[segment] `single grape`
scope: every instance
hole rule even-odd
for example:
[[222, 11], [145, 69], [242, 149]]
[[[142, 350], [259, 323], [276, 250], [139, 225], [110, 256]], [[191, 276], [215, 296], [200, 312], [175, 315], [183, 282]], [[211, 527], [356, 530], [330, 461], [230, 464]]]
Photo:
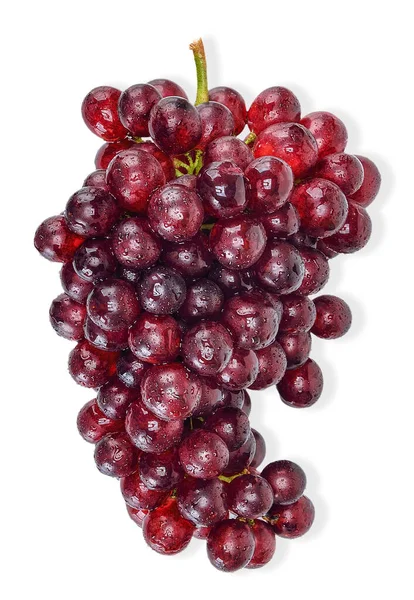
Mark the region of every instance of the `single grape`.
[[203, 201], [203, 205], [207, 214], [219, 218], [223, 218], [235, 216], [241, 214], [246, 207], [247, 201], [245, 186], [245, 178], [242, 170], [231, 162], [227, 160], [210, 163], [201, 170], [197, 180], [197, 191]]
[[176, 499], [170, 498], [167, 502], [149, 513], [143, 523], [143, 531], [144, 539], [151, 548], [160, 554], [169, 555], [177, 554], [186, 548], [192, 538], [194, 527], [191, 523], [182, 517], [177, 508]]
[[265, 90], [258, 95], [253, 102], [248, 112], [248, 123], [250, 130], [257, 134], [271, 125], [278, 123], [291, 122], [296, 122], [300, 120], [301, 107], [298, 99], [291, 91], [283, 87], [275, 86]]
[[139, 144], [138, 149], [147, 152], [153, 156], [157, 160], [161, 166], [165, 177], [165, 181], [168, 182], [173, 179], [175, 179], [175, 169], [174, 164], [171, 157], [166, 154], [156, 146], [153, 142], [149, 141], [144, 141]]
[[286, 241], [272, 240], [268, 244], [262, 256], [255, 266], [256, 275], [259, 282], [264, 288], [273, 293], [278, 294], [289, 294], [297, 290], [301, 285], [304, 275], [304, 264], [299, 251], [292, 245]]
[[305, 295], [311, 295], [320, 291], [328, 281], [330, 272], [328, 260], [324, 254], [318, 250], [311, 248], [300, 247], [299, 251], [304, 264], [304, 276], [301, 284], [295, 293]]
[[52, 303], [49, 312], [49, 317], [51, 325], [58, 335], [63, 337], [69, 340], [76, 341], [83, 338], [83, 327], [86, 317], [86, 311], [85, 306], [76, 302], [66, 294], [62, 292]]
[[242, 280], [242, 273], [239, 271], [233, 270], [223, 266], [219, 263], [215, 263], [208, 274], [208, 277], [219, 285], [226, 298], [230, 298], [243, 289]]
[[345, 301], [338, 297], [330, 295], [324, 295], [315, 298], [314, 303], [316, 310], [316, 319], [311, 329], [313, 334], [324, 339], [335, 339], [341, 337], [347, 333], [351, 326], [352, 320], [352, 314], [348, 305]]
[[271, 521], [275, 533], [281, 537], [292, 539], [302, 536], [310, 529], [314, 521], [315, 511], [313, 504], [309, 498], [303, 496], [297, 501], [291, 505], [283, 506], [274, 506], [271, 511]]
[[264, 437], [256, 430], [252, 428], [252, 432], [255, 439], [256, 444], [256, 448], [255, 453], [253, 459], [250, 464], [250, 467], [256, 469], [260, 466], [264, 459], [266, 454], [266, 445]]
[[84, 181], [82, 187], [92, 187], [101, 189], [107, 192], [109, 192], [108, 186], [106, 182], [106, 170], [102, 169], [98, 169], [89, 174]]
[[300, 220], [301, 232], [317, 238], [325, 238], [337, 232], [343, 225], [345, 221], [348, 207], [346, 197], [336, 184], [321, 178], [312, 178], [296, 186], [291, 196], [290, 200], [297, 210]]
[[162, 453], [158, 454], [144, 452], [140, 455], [139, 462], [139, 472], [141, 480], [148, 489], [161, 491], [168, 491], [175, 487], [183, 478], [183, 472], [179, 461], [177, 448], [172, 448]]
[[99, 86], [91, 91], [84, 99], [82, 105], [82, 116], [85, 123], [92, 132], [106, 141], [113, 142], [125, 138], [128, 132], [121, 123], [118, 113], [118, 103], [121, 93], [118, 89], [108, 86]]
[[127, 386], [119, 379], [117, 375], [114, 375], [111, 379], [106, 382], [103, 386], [99, 388], [96, 401], [98, 406], [104, 415], [110, 419], [115, 420], [124, 420], [130, 404], [138, 399], [139, 392]]
[[261, 520], [255, 520], [251, 526], [251, 530], [254, 537], [255, 549], [252, 558], [246, 566], [246, 568], [251, 569], [259, 568], [265, 566], [272, 558], [276, 548], [276, 539], [275, 534], [270, 524]]
[[136, 147], [136, 142], [132, 140], [128, 139], [125, 139], [110, 143], [106, 143], [100, 147], [95, 157], [95, 165], [97, 169], [101, 169], [106, 171], [111, 161], [116, 155], [125, 150]]
[[225, 572], [232, 572], [247, 566], [254, 554], [254, 536], [248, 524], [235, 519], [228, 519], [217, 523], [212, 529], [208, 537], [207, 544], [207, 551], [210, 562], [218, 569]]
[[155, 79], [148, 82], [148, 83], [157, 89], [157, 90], [163, 98], [171, 96], [176, 96], [181, 97], [187, 99], [187, 95], [181, 86], [174, 82], [168, 79]]
[[225, 327], [218, 323], [213, 321], [205, 321], [197, 324], [186, 333], [183, 340], [182, 351], [184, 361], [187, 366], [200, 375], [207, 376], [213, 376], [222, 371], [228, 364], [232, 355], [233, 345], [233, 341], [230, 334]]
[[226, 389], [237, 391], [251, 386], [257, 377], [259, 372], [259, 364], [257, 356], [253, 351], [240, 348], [233, 350], [230, 360], [227, 365], [217, 376], [218, 383]]
[[294, 369], [287, 370], [284, 376], [277, 387], [281, 398], [284, 403], [295, 408], [302, 408], [311, 406], [318, 400], [322, 392], [323, 384], [323, 378], [321, 370], [315, 361], [308, 359], [304, 364]]
[[259, 370], [258, 374], [254, 382], [249, 387], [254, 390], [260, 390], [278, 384], [286, 372], [287, 360], [284, 351], [278, 342], [274, 342], [273, 344], [263, 349], [255, 351], [258, 360]]
[[250, 435], [246, 442], [238, 449], [236, 451], [230, 452], [228, 465], [223, 472], [224, 475], [229, 476], [241, 473], [242, 471], [250, 466], [255, 456], [256, 450], [256, 440], [253, 431], [251, 431]]
[[91, 238], [86, 240], [76, 251], [73, 260], [73, 266], [78, 276], [88, 282], [94, 283], [99, 279], [103, 279], [114, 274], [117, 267], [117, 262], [113, 252], [110, 240], [103, 238]]
[[34, 245], [38, 252], [45, 258], [53, 262], [57, 262], [66, 263], [72, 259], [77, 248], [84, 242], [85, 239], [75, 234], [69, 229], [64, 216], [58, 215], [47, 219], [37, 228], [34, 238]]
[[96, 444], [94, 456], [97, 468], [101, 473], [109, 476], [118, 478], [130, 475], [136, 471], [138, 463], [138, 452], [125, 433], [116, 433], [104, 437]]
[[280, 333], [303, 333], [309, 331], [315, 322], [316, 316], [316, 309], [312, 300], [306, 296], [304, 296], [297, 294], [291, 294], [280, 297], [283, 305], [283, 311], [279, 329]]
[[135, 269], [142, 269], [151, 266], [156, 263], [161, 253], [161, 242], [151, 229], [146, 219], [138, 217], [132, 217], [120, 221], [113, 232], [112, 239], [113, 250], [117, 260], [124, 266]]
[[202, 134], [198, 147], [203, 150], [210, 142], [219, 137], [232, 135], [234, 131], [235, 125], [233, 116], [230, 110], [223, 104], [214, 101], [204, 102], [195, 107], [199, 114], [201, 120]]
[[158, 418], [150, 411], [148, 410], [142, 402], [134, 402], [130, 406], [127, 412], [125, 423], [125, 428], [128, 434], [135, 446], [144, 452], [157, 453], [161, 453], [178, 444], [182, 437], [184, 425], [182, 420], [165, 421]]
[[229, 457], [229, 452], [225, 443], [217, 434], [199, 429], [191, 432], [181, 443], [179, 447], [179, 456], [181, 464], [186, 474], [197, 479], [213, 479], [223, 472], [228, 465]]
[[240, 93], [233, 89], [225, 86], [221, 86], [209, 90], [209, 99], [222, 104], [230, 110], [234, 120], [234, 135], [237, 136], [243, 131], [247, 120], [247, 112], [245, 102]]
[[168, 154], [174, 154], [176, 155], [188, 152], [198, 145], [202, 136], [202, 125], [200, 115], [194, 106], [187, 100], [178, 96], [162, 98], [153, 108], [150, 115], [149, 124], [149, 131], [152, 138], [159, 148]]
[[66, 221], [69, 228], [74, 233], [83, 237], [88, 237], [101, 236], [108, 233], [119, 217], [119, 209], [115, 199], [108, 191], [95, 187], [84, 187], [73, 194], [66, 204], [65, 215]]
[[195, 236], [190, 240], [185, 241], [181, 243], [171, 243], [165, 242], [163, 245], [162, 262], [180, 272], [183, 277], [192, 279], [193, 278], [203, 277], [208, 276], [213, 260], [207, 241], [209, 239], [204, 235], [200, 234]]
[[311, 132], [315, 139], [318, 146], [319, 159], [333, 153], [343, 152], [346, 146], [348, 136], [346, 128], [343, 122], [336, 116], [328, 112], [318, 111], [309, 114], [302, 118], [300, 122], [305, 127]]
[[248, 439], [251, 431], [248, 417], [240, 408], [225, 407], [215, 411], [214, 413], [207, 417], [204, 423], [204, 430], [216, 433], [225, 443], [231, 453], [241, 447]]
[[318, 157], [318, 149], [316, 141], [308, 129], [297, 123], [277, 123], [263, 130], [257, 137], [253, 147], [253, 153], [255, 158], [266, 156], [274, 156], [283, 160], [290, 166], [295, 177], [300, 177], [304, 175], [316, 164]]
[[335, 234], [324, 240], [327, 248], [333, 251], [347, 254], [355, 252], [362, 249], [368, 243], [372, 230], [372, 222], [366, 210], [361, 206], [349, 200], [348, 203], [348, 213], [342, 227]]
[[330, 181], [336, 184], [346, 196], [353, 194], [361, 187], [363, 181], [364, 173], [363, 167], [358, 158], [352, 155], [344, 153], [334, 153], [326, 156], [319, 161], [315, 169], [315, 175], [322, 178]]
[[357, 191], [350, 195], [350, 199], [361, 206], [365, 208], [371, 204], [378, 194], [381, 184], [381, 175], [377, 167], [370, 159], [359, 155], [354, 156], [359, 160], [363, 168], [363, 180], [362, 184]]
[[204, 212], [201, 200], [195, 192], [184, 186], [170, 183], [157, 190], [151, 197], [148, 207], [148, 216], [150, 224], [154, 231], [164, 239], [171, 242], [180, 242], [191, 239], [199, 232], [204, 216]]
[[216, 222], [210, 233], [210, 246], [214, 255], [222, 265], [231, 269], [247, 269], [252, 266], [257, 262], [264, 252], [267, 240], [265, 230], [262, 224], [256, 219], [244, 216], [241, 216], [230, 219], [224, 219]]
[[323, 239], [319, 239], [321, 240], [318, 240], [316, 248], [327, 258], [325, 259], [331, 259], [336, 257], [339, 253], [332, 249], [328, 247]]
[[197, 177], [196, 175], [188, 174], [184, 174], [186, 175], [182, 175], [175, 180], [175, 184], [176, 183], [180, 185], [183, 185], [196, 192]]
[[149, 368], [148, 364], [141, 361], [128, 349], [120, 355], [117, 364], [117, 374], [120, 380], [128, 387], [136, 389], [139, 389], [141, 380], [144, 373]]
[[226, 491], [227, 493], [228, 505], [230, 510], [240, 516], [247, 519], [256, 519], [266, 514], [272, 506], [274, 501], [272, 489], [268, 482], [263, 477], [256, 475], [246, 474], [235, 478], [229, 484]]
[[274, 213], [276, 210], [281, 208], [286, 202], [293, 188], [293, 174], [291, 169], [287, 163], [275, 157], [269, 156], [264, 156], [253, 161], [246, 169], [245, 174], [248, 182], [247, 193], [249, 211], [259, 215]]
[[188, 477], [179, 484], [177, 491], [177, 503], [178, 509], [183, 517], [191, 522], [198, 527], [209, 527], [227, 518], [228, 514], [224, 484], [218, 478], [206, 480]]
[[200, 279], [188, 286], [186, 298], [180, 309], [179, 313], [182, 318], [187, 321], [191, 321], [203, 319], [214, 319], [219, 318], [224, 301], [224, 296], [222, 291], [218, 285], [209, 279]]
[[133, 324], [137, 318], [140, 312], [140, 306], [136, 294], [132, 285], [120, 279], [113, 278], [109, 278], [96, 284], [93, 290], [88, 297], [87, 304], [88, 317], [99, 327], [111, 331], [120, 331]]
[[165, 501], [168, 495], [168, 490], [159, 490], [149, 489], [142, 480], [140, 472], [138, 468], [135, 472], [121, 479], [121, 491], [127, 505], [136, 510], [152, 510], [154, 509]]
[[124, 209], [135, 213], [146, 214], [147, 210], [148, 201], [151, 195], [154, 191], [165, 183], [165, 178], [163, 170], [160, 164], [156, 158], [147, 152], [141, 150], [137, 147], [122, 151], [113, 158], [107, 169], [107, 183], [110, 191], [117, 200], [120, 207]]
[[128, 328], [126, 327], [120, 330], [115, 331], [105, 330], [96, 325], [89, 317], [87, 317], [84, 326], [84, 336], [92, 345], [101, 350], [112, 352], [123, 350], [128, 348]]
[[63, 289], [70, 298], [79, 303], [85, 304], [88, 296], [93, 288], [93, 284], [84, 280], [84, 279], [78, 276], [73, 267], [72, 262], [67, 262], [62, 267], [60, 274], [60, 278]]
[[134, 355], [142, 361], [152, 364], [156, 364], [173, 361], [177, 358], [180, 348], [181, 337], [180, 332], [180, 328], [174, 318], [168, 315], [153, 315], [149, 313], [143, 313], [131, 327], [129, 333], [129, 346]]
[[141, 384], [141, 389], [142, 399], [147, 408], [160, 418], [169, 421], [179, 419], [183, 419], [191, 415], [193, 410], [197, 405], [201, 396], [201, 383], [199, 378], [186, 369], [181, 363], [171, 363], [169, 364], [152, 366], [144, 375]]
[[88, 388], [97, 388], [104, 384], [115, 372], [117, 354], [112, 352], [105, 352], [93, 347], [87, 340], [81, 340], [71, 352], [69, 358], [69, 373], [78, 384]]
[[224, 397], [224, 393], [213, 378], [208, 378], [204, 377], [200, 379], [201, 383], [201, 397], [198, 404], [193, 411], [193, 417], [205, 417], [212, 413], [221, 403]]
[[274, 503], [281, 505], [291, 504], [297, 501], [302, 495], [306, 487], [306, 476], [302, 468], [294, 462], [287, 460], [280, 460], [269, 463], [263, 470], [261, 474], [268, 482], [273, 490], [274, 498]]
[[229, 329], [235, 342], [236, 346], [250, 350], [258, 350], [270, 345], [275, 341], [279, 326], [279, 315], [278, 311], [269, 295], [256, 291], [252, 292], [246, 292], [228, 299], [225, 304], [221, 319], [223, 324]]
[[244, 171], [253, 160], [253, 155], [252, 151], [243, 141], [236, 137], [232, 136], [223, 136], [212, 141], [206, 148], [203, 160], [205, 166], [213, 162], [224, 161], [229, 161]]
[[290, 333], [284, 334], [279, 334], [276, 339], [283, 349], [287, 360], [287, 369], [290, 369], [298, 367], [304, 364], [309, 357], [312, 342], [310, 333], [291, 334]]
[[247, 394], [246, 390], [240, 390], [234, 391], [223, 389], [223, 396], [221, 401], [217, 404], [216, 409], [222, 408], [226, 407], [237, 408], [242, 410], [244, 405], [245, 399], [248, 394]]
[[139, 284], [138, 291], [140, 302], [143, 309], [151, 313], [158, 314], [171, 314], [177, 312], [185, 300], [186, 296], [186, 285], [182, 276], [176, 271], [167, 267], [161, 266], [155, 266], [143, 275]]
[[148, 124], [151, 108], [161, 100], [161, 95], [156, 88], [149, 84], [136, 84], [125, 90], [121, 95], [119, 99], [118, 108], [119, 118], [123, 126], [134, 136], [149, 136]]
[[122, 431], [125, 425], [120, 421], [115, 421], [104, 415], [98, 406], [95, 400], [91, 400], [83, 406], [78, 415], [77, 422], [78, 431], [84, 440], [90, 443], [98, 443], [104, 436]]

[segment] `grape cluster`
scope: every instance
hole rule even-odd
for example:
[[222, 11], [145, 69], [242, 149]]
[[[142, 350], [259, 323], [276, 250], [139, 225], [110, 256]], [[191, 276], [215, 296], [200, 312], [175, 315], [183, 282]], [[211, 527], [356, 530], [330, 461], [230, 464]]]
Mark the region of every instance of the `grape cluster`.
[[[35, 247], [46, 259], [62, 263], [61, 280], [63, 291], [51, 304], [49, 321], [60, 336], [77, 342], [69, 357], [69, 373], [79, 385], [96, 390], [96, 396], [78, 414], [78, 430], [85, 440], [95, 444], [95, 461], [100, 472], [119, 479], [129, 515], [143, 530], [145, 541], [157, 552], [173, 555], [186, 547], [193, 536], [207, 540], [208, 558], [221, 571], [261, 567], [271, 559], [275, 550], [275, 534], [289, 539], [301, 536], [312, 526], [314, 505], [304, 494], [307, 478], [299, 466], [287, 460], [274, 461], [258, 472], [265, 455], [265, 440], [248, 422], [251, 403], [247, 389], [260, 390], [276, 385], [283, 403], [297, 408], [312, 406], [322, 394], [323, 380], [319, 365], [310, 358], [311, 334], [330, 340], [345, 335], [351, 324], [351, 311], [344, 301], [332, 295], [317, 295], [329, 278], [329, 260], [341, 253], [351, 253], [362, 248], [370, 238], [371, 224], [366, 208], [376, 196], [380, 183], [379, 171], [369, 159], [344, 153], [348, 135], [342, 121], [328, 112], [314, 112], [302, 118], [299, 101], [291, 91], [281, 87], [268, 88], [254, 100], [248, 112], [241, 94], [224, 86], [208, 91], [202, 43], [192, 45], [199, 77], [196, 106], [190, 103], [182, 87], [163, 78], [120, 91], [107, 85], [93, 89], [81, 104], [85, 125], [105, 141], [95, 157], [96, 169], [69, 199], [63, 213], [45, 220], [35, 233]], [[238, 137], [247, 124], [251, 132], [244, 141]]]

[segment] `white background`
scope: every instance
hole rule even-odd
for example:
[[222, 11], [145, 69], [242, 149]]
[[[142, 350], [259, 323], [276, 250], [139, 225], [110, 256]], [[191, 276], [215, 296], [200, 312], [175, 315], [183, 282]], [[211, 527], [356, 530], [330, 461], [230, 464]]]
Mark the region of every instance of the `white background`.
[[[273, 597], [292, 600], [405, 599], [412, 598], [413, 514], [413, 268], [413, 142], [412, 25], [406, 2], [331, 1], [259, 2], [86, 1], [64, 3], [38, 0], [9, 3], [2, 18], [1, 133], [2, 303], [1, 312], [2, 358], [1, 513], [0, 541], [4, 551], [0, 589], [4, 600], [51, 599], [175, 598], [188, 599]], [[343, 339], [330, 342], [315, 341], [313, 355], [325, 371], [325, 387], [322, 399], [312, 409], [300, 411], [282, 405], [275, 390], [253, 395], [252, 425], [264, 433], [268, 443], [268, 459], [288, 458], [298, 461], [308, 473], [308, 492], [318, 511], [313, 530], [301, 540], [279, 540], [275, 560], [265, 569], [225, 575], [210, 567], [202, 542], [195, 540], [183, 554], [170, 558], [157, 555], [145, 546], [140, 530], [128, 519], [116, 481], [100, 476], [93, 463], [93, 448], [79, 438], [75, 423], [78, 410], [93, 394], [76, 386], [65, 369], [71, 343], [57, 337], [48, 324], [48, 304], [59, 293], [58, 266], [41, 259], [32, 247], [33, 230], [46, 217], [59, 212], [93, 167], [93, 158], [101, 142], [84, 127], [79, 108], [85, 94], [100, 83], [122, 87], [164, 76], [178, 81], [195, 97], [195, 75], [188, 43], [202, 34], [209, 58], [210, 87], [227, 84], [240, 90], [249, 102], [266, 86], [281, 84], [291, 88], [300, 98], [304, 114], [314, 110], [332, 110], [344, 120], [349, 130], [349, 151], [370, 155], [383, 171], [382, 191], [370, 209], [374, 230], [369, 246], [358, 254], [334, 260], [326, 292], [340, 295], [353, 307], [353, 330]]]

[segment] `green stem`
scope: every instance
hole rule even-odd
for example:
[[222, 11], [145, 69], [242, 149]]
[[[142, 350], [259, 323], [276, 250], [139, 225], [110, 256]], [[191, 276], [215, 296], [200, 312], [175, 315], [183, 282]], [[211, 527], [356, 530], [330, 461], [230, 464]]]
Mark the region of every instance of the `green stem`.
[[252, 132], [244, 139], [244, 143], [249, 146], [254, 142], [257, 136], [256, 135], [254, 132]]
[[196, 105], [203, 103], [208, 102], [209, 98], [208, 91], [207, 67], [205, 51], [202, 39], [201, 38], [189, 45], [191, 50], [192, 50], [196, 67], [197, 79], [197, 94], [195, 104]]

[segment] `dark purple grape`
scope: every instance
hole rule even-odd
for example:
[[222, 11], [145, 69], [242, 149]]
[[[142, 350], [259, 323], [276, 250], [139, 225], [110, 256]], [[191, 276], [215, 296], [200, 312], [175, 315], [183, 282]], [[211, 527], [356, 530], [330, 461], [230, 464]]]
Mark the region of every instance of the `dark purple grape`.
[[136, 294], [132, 285], [120, 279], [110, 278], [96, 284], [94, 289], [88, 297], [87, 304], [88, 317], [100, 328], [111, 331], [119, 331], [128, 327], [134, 323], [140, 312], [140, 306]]
[[78, 415], [77, 422], [78, 431], [84, 440], [90, 443], [98, 443], [105, 435], [118, 433], [123, 430], [124, 426], [123, 421], [114, 421], [105, 416], [97, 405], [96, 400], [91, 400], [83, 406]]
[[303, 247], [299, 249], [304, 265], [304, 277], [300, 286], [297, 290], [298, 294], [307, 295], [311, 295], [320, 291], [328, 281], [330, 270], [328, 260], [324, 254], [318, 250], [311, 248], [305, 248]]
[[76, 341], [83, 338], [83, 328], [86, 317], [86, 310], [84, 305], [76, 302], [66, 294], [62, 292], [52, 303], [49, 312], [49, 319], [52, 326], [58, 335], [63, 337], [69, 340]]
[[323, 376], [321, 370], [315, 361], [308, 359], [304, 364], [296, 368], [287, 370], [284, 376], [277, 387], [281, 398], [284, 403], [297, 408], [302, 408], [311, 406], [318, 400], [321, 395], [323, 387]]
[[316, 311], [316, 317], [311, 329], [312, 334], [324, 339], [336, 339], [346, 334], [350, 329], [352, 321], [352, 314], [348, 305], [345, 301], [338, 297], [330, 295], [325, 295], [315, 298], [314, 303]]
[[152, 510], [165, 501], [168, 495], [168, 490], [157, 490], [149, 489], [142, 480], [140, 471], [136, 470], [135, 472], [127, 477], [124, 477], [121, 481], [121, 491], [127, 505], [136, 510]]
[[97, 404], [105, 416], [114, 420], [124, 420], [130, 404], [138, 399], [139, 393], [138, 391], [128, 387], [115, 375], [100, 388], [97, 395]]
[[306, 332], [307, 333], [291, 334], [284, 334], [280, 333], [277, 337], [277, 340], [283, 349], [285, 353], [287, 361], [287, 369], [290, 369], [298, 367], [304, 364], [309, 357], [311, 349], [312, 341], [310, 333]]
[[259, 260], [265, 250], [267, 238], [263, 225], [256, 219], [244, 216], [241, 216], [230, 219], [224, 219], [216, 222], [210, 233], [210, 246], [214, 255], [221, 264], [226, 267], [237, 270], [250, 268]]
[[198, 147], [203, 149], [216, 138], [233, 134], [235, 126], [233, 115], [225, 105], [218, 102], [211, 101], [199, 104], [196, 108], [199, 114], [201, 120], [202, 134]]
[[229, 452], [225, 443], [217, 434], [199, 429], [191, 432], [181, 443], [179, 447], [179, 455], [181, 464], [187, 475], [199, 479], [213, 479], [223, 472], [227, 466], [229, 459]]
[[255, 266], [256, 275], [259, 282], [265, 289], [276, 294], [288, 294], [297, 290], [301, 284], [304, 276], [304, 265], [299, 251], [286, 241], [272, 240], [268, 244], [263, 254]]
[[60, 278], [62, 286], [67, 295], [75, 301], [82, 304], [85, 304], [89, 293], [93, 290], [93, 285], [91, 282], [87, 282], [76, 273], [71, 262], [63, 264], [60, 274]]
[[248, 519], [256, 519], [266, 514], [272, 506], [274, 501], [272, 489], [268, 482], [261, 476], [249, 474], [245, 474], [232, 480], [228, 485], [226, 490], [229, 509], [241, 517]]
[[205, 321], [196, 325], [186, 333], [183, 340], [182, 351], [184, 361], [186, 365], [199, 374], [205, 376], [213, 376], [222, 371], [228, 365], [233, 349], [233, 341], [229, 332], [219, 323], [212, 321]]
[[229, 476], [241, 473], [245, 469], [251, 464], [254, 458], [256, 450], [256, 439], [252, 431], [245, 444], [235, 451], [230, 453], [228, 465], [223, 472], [224, 475]]
[[149, 128], [150, 136], [164, 153], [176, 155], [185, 153], [195, 148], [200, 142], [202, 135], [202, 127], [200, 115], [196, 109], [189, 101], [184, 98], [175, 96], [162, 98], [153, 108], [150, 115], [149, 124]]
[[250, 435], [250, 426], [248, 417], [241, 409], [229, 407], [225, 407], [217, 410], [206, 419], [204, 423], [204, 429], [215, 433], [221, 437], [228, 447], [229, 451], [233, 452], [242, 446], [247, 440]]
[[210, 562], [218, 569], [225, 572], [232, 572], [247, 566], [252, 558], [254, 553], [254, 536], [248, 524], [235, 519], [228, 519], [217, 523], [212, 529], [208, 537], [207, 544], [207, 551]]
[[112, 237], [113, 251], [119, 263], [129, 268], [136, 269], [142, 269], [151, 266], [156, 263], [160, 255], [162, 246], [160, 241], [150, 228], [146, 219], [137, 217], [133, 217], [121, 221], [114, 230]]
[[249, 128], [257, 134], [269, 127], [277, 123], [296, 122], [300, 120], [301, 107], [298, 99], [289, 89], [279, 86], [273, 86], [262, 91], [254, 100], [248, 112], [248, 122]]
[[156, 88], [159, 93], [163, 98], [171, 96], [176, 96], [181, 97], [187, 99], [187, 95], [181, 86], [174, 82], [168, 79], [159, 78], [159, 79], [150, 80], [149, 84]]
[[259, 364], [257, 356], [253, 351], [240, 348], [234, 350], [228, 363], [224, 369], [217, 375], [217, 380], [225, 389], [234, 390], [240, 390], [251, 386], [254, 382], [259, 372]]
[[283, 295], [280, 299], [283, 305], [283, 311], [280, 323], [279, 330], [282, 333], [291, 333], [295, 334], [300, 333], [304, 333], [310, 330], [315, 321], [316, 315], [316, 309], [313, 301], [306, 296], [302, 296], [298, 294]]
[[120, 330], [115, 331], [105, 330], [99, 327], [87, 316], [84, 326], [84, 336], [95, 347], [105, 351], [113, 352], [126, 349], [128, 346], [128, 328], [126, 327]]
[[128, 434], [135, 446], [144, 452], [160, 453], [178, 444], [181, 439], [183, 433], [184, 425], [182, 420], [165, 421], [158, 418], [150, 411], [145, 406], [142, 402], [135, 402], [130, 405], [128, 410], [125, 422], [125, 428]]
[[147, 543], [152, 549], [161, 554], [168, 555], [173, 555], [185, 549], [191, 540], [194, 530], [194, 526], [180, 515], [174, 498], [170, 498], [166, 502], [149, 513], [143, 521], [143, 532], [144, 538]]
[[278, 384], [284, 375], [286, 370], [287, 363], [286, 356], [282, 348], [278, 342], [274, 342], [273, 344], [263, 349], [256, 350], [256, 354], [259, 364], [259, 372], [254, 382], [249, 387], [254, 390], [260, 390]]
[[148, 124], [151, 108], [161, 99], [161, 95], [156, 88], [149, 84], [137, 84], [130, 87], [123, 92], [119, 98], [118, 111], [120, 120], [124, 127], [134, 136], [140, 137], [142, 136], [149, 137]]
[[172, 448], [159, 454], [144, 452], [140, 455], [139, 462], [139, 471], [141, 480], [148, 489], [161, 491], [170, 490], [178, 485], [183, 477], [183, 472], [178, 457], [178, 453], [176, 448]]
[[89, 174], [84, 181], [82, 187], [90, 187], [99, 188], [109, 193], [109, 188], [106, 181], [106, 169], [98, 169]]
[[251, 530], [254, 537], [255, 547], [253, 555], [246, 568], [253, 569], [262, 567], [268, 563], [273, 557], [276, 547], [276, 539], [275, 534], [270, 524], [261, 520], [256, 520], [251, 526]]
[[263, 470], [261, 474], [269, 483], [273, 491], [275, 504], [290, 504], [297, 501], [302, 495], [306, 487], [306, 476], [302, 468], [294, 462], [287, 460], [280, 460], [269, 463]]
[[119, 217], [120, 210], [114, 197], [107, 191], [98, 187], [84, 187], [73, 194], [66, 204], [65, 215], [66, 221], [70, 230], [83, 237], [89, 237], [102, 236], [108, 233]]
[[65, 217], [61, 215], [48, 218], [40, 224], [35, 233], [34, 242], [34, 246], [41, 255], [49, 261], [56, 262], [66, 263], [72, 259], [78, 247], [84, 242], [85, 239], [73, 233], [68, 227]]
[[256, 430], [252, 427], [252, 432], [254, 436], [256, 443], [256, 448], [255, 452], [254, 457], [250, 464], [250, 467], [256, 469], [260, 466], [264, 459], [266, 454], [266, 445], [264, 437]]
[[180, 309], [179, 314], [184, 320], [191, 321], [203, 319], [215, 319], [220, 316], [222, 307], [224, 302], [224, 297], [223, 293], [218, 285], [209, 279], [199, 279], [188, 287], [186, 298]]
[[241, 139], [233, 136], [226, 136], [215, 139], [206, 148], [204, 158], [204, 165], [219, 161], [230, 161], [244, 171], [254, 158], [252, 151]]
[[128, 387], [136, 389], [139, 389], [142, 376], [149, 367], [149, 365], [139, 360], [130, 350], [127, 350], [121, 354], [117, 362], [117, 373], [120, 380]]
[[245, 173], [248, 183], [248, 195], [247, 193], [249, 211], [261, 216], [265, 214], [270, 214], [281, 208], [286, 202], [293, 188], [293, 174], [291, 169], [287, 163], [275, 157], [270, 156], [259, 158], [250, 163], [245, 171]]
[[179, 325], [172, 316], [164, 315], [155, 315], [148, 313], [143, 313], [131, 327], [129, 333], [129, 346], [134, 355], [140, 360], [148, 363], [155, 364], [173, 361], [177, 358], [180, 348], [181, 337]]
[[227, 518], [228, 514], [226, 503], [226, 496], [223, 482], [217, 478], [208, 480], [196, 479], [188, 477], [179, 484], [177, 491], [177, 506], [182, 516], [196, 525], [196, 526], [209, 527]]
[[125, 433], [118, 433], [105, 436], [96, 444], [94, 456], [97, 467], [101, 473], [113, 477], [125, 477], [132, 474], [137, 469], [138, 461], [138, 452]]
[[217, 218], [224, 218], [237, 216], [243, 212], [247, 204], [246, 190], [245, 185], [246, 181], [244, 175], [243, 170], [236, 166], [230, 161], [211, 162], [201, 170], [197, 180], [197, 191], [203, 201], [203, 206], [207, 214]]
[[148, 216], [150, 224], [154, 231], [164, 239], [171, 242], [182, 242], [190, 239], [199, 233], [200, 228], [203, 221], [204, 212], [201, 200], [196, 192], [182, 185], [169, 183], [155, 192], [151, 197], [148, 208]]
[[110, 240], [101, 238], [92, 238], [86, 240], [76, 251], [74, 257], [73, 265], [77, 275], [86, 281], [93, 283], [100, 279], [112, 276], [117, 268], [117, 263], [112, 249]]
[[180, 243], [164, 243], [163, 248], [162, 260], [166, 265], [175, 269], [181, 273], [186, 278], [193, 278], [204, 277], [208, 274], [213, 261], [212, 255], [208, 246], [207, 237], [200, 234], [187, 241]]
[[224, 105], [229, 109], [233, 116], [235, 128], [234, 131], [235, 136], [239, 135], [244, 129], [247, 119], [247, 112], [245, 102], [240, 93], [233, 89], [225, 86], [221, 86], [209, 90], [209, 99]]
[[157, 266], [144, 273], [139, 284], [138, 291], [140, 302], [143, 309], [151, 313], [158, 314], [171, 314], [177, 312], [185, 300], [186, 296], [186, 285], [182, 276], [176, 270], [162, 266]]
[[296, 209], [290, 202], [286, 202], [283, 206], [271, 214], [263, 215], [262, 219], [262, 223], [266, 231], [268, 237], [270, 238], [274, 237], [283, 239], [293, 235], [298, 232], [300, 223]]
[[201, 395], [199, 402], [193, 411], [193, 417], [205, 417], [210, 414], [221, 405], [224, 395], [223, 390], [221, 389], [213, 378], [208, 378], [204, 377], [200, 379], [202, 388]]
[[112, 352], [105, 352], [94, 347], [87, 340], [81, 340], [72, 351], [69, 356], [69, 373], [78, 384], [88, 388], [97, 388], [103, 385], [115, 372], [117, 354]]
[[142, 399], [147, 408], [160, 418], [169, 421], [179, 419], [183, 419], [191, 415], [193, 410], [197, 405], [201, 396], [201, 384], [199, 378], [186, 369], [181, 363], [171, 363], [169, 364], [152, 366], [145, 374], [141, 382], [141, 391]]
[[313, 504], [307, 496], [302, 496], [299, 500], [292, 504], [284, 506], [275, 505], [271, 511], [271, 522], [275, 533], [281, 537], [292, 539], [302, 536], [310, 529], [314, 521], [315, 511]]

